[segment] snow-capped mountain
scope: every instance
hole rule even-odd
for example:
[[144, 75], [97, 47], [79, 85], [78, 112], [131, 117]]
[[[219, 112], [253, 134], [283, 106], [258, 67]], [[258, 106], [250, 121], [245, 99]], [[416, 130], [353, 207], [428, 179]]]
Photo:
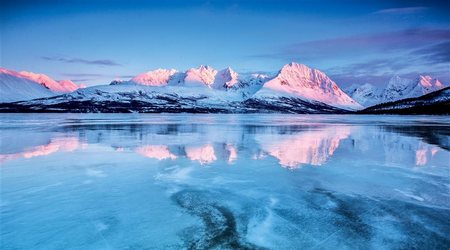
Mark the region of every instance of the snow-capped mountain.
[[417, 97], [439, 90], [445, 87], [438, 79], [434, 79], [430, 76], [420, 76], [413, 80], [396, 76], [392, 77], [385, 88], [378, 88], [370, 84], [366, 84], [359, 86], [353, 85], [346, 89], [346, 92], [356, 101], [366, 107], [372, 106], [377, 104], [401, 100], [404, 99]]
[[333, 81], [324, 73], [316, 69], [311, 69], [305, 65], [292, 62], [292, 63], [285, 65], [274, 78], [264, 83], [263, 87], [252, 98], [265, 100], [270, 99], [279, 99], [280, 97], [289, 98], [297, 98], [305, 101], [320, 102], [332, 106], [345, 109], [356, 110], [360, 109], [363, 107], [359, 104], [340, 89], [337, 84]]
[[361, 111], [363, 113], [381, 113], [404, 114], [450, 114], [450, 86], [442, 89], [432, 92], [428, 94], [417, 97], [403, 99], [396, 101], [379, 104], [368, 108]]
[[[73, 82], [73, 81], [67, 79], [65, 80], [59, 80], [58, 82], [62, 88], [63, 89], [67, 92], [67, 93], [72, 92], [78, 89], [82, 88], [86, 88], [86, 85], [82, 84], [78, 84], [78, 85]], [[63, 93], [65, 93], [64, 91]]]
[[192, 86], [205, 85], [210, 86], [214, 83], [216, 75], [217, 75], [218, 71], [213, 68], [209, 66], [206, 66], [202, 65], [198, 68], [192, 68], [186, 71], [185, 76], [184, 83], [187, 85], [194, 85]]
[[362, 85], [358, 85], [354, 84], [349, 87], [345, 89], [345, 92], [353, 99], [357, 102], [365, 107], [371, 106], [380, 103], [382, 99], [381, 98], [382, 89], [378, 88], [370, 83], [367, 83]]
[[259, 75], [251, 76], [242, 76], [229, 67], [219, 71], [209, 66], [202, 65], [197, 68], [193, 68], [189, 69], [185, 72], [180, 72], [174, 69], [158, 69], [143, 73], [136, 76], [127, 82], [122, 82], [116, 81], [110, 84], [132, 83], [149, 86], [177, 86], [200, 87], [206, 87], [219, 90], [241, 90], [251, 86], [258, 85], [258, 83], [262, 83], [264, 78]]
[[66, 80], [56, 81], [46, 75], [23, 71], [21, 72], [0, 68], [0, 89], [1, 91], [0, 102], [7, 102], [20, 101], [53, 96], [63, 93], [68, 93], [84, 87], [84, 85], [77, 85], [70, 80]]
[[[318, 113], [341, 112], [359, 109], [361, 106], [344, 93], [337, 85], [322, 72], [297, 63], [290, 63], [282, 68], [274, 78], [263, 74], [248, 74], [240, 75], [229, 67], [219, 71], [209, 66], [202, 66], [182, 72], [172, 69], [159, 69], [140, 74], [128, 81], [115, 81], [108, 85], [95, 86], [45, 100], [39, 100], [21, 103], [16, 105], [38, 106], [47, 111], [54, 110], [75, 109], [82, 112], [95, 111], [108, 112], [123, 112], [125, 106], [127, 111], [148, 112], [212, 112], [211, 110], [222, 112], [278, 112], [301, 113]], [[47, 86], [54, 86], [59, 82], [53, 81], [44, 75], [27, 73], [26, 76]]]
[[33, 73], [33, 72], [22, 71], [18, 73], [23, 76], [25, 78], [38, 83], [45, 87], [54, 92], [61, 93], [68, 93], [74, 91], [79, 88], [79, 86], [69, 80], [56, 81], [44, 74]]
[[53, 96], [56, 94], [47, 88], [37, 83], [26, 78], [22, 75], [20, 73], [2, 68], [0, 68], [0, 102], [13, 102]]
[[168, 85], [171, 80], [173, 80], [174, 76], [178, 73], [178, 71], [174, 69], [158, 69], [150, 71], [138, 75], [131, 79], [131, 83], [132, 82], [143, 85], [152, 86], [163, 86]]
[[[70, 81], [61, 81], [57, 82], [45, 75], [26, 72], [20, 73], [3, 70], [8, 77], [14, 77], [40, 88], [35, 94], [29, 94], [17, 95], [13, 98], [16, 86], [9, 80], [7, 85], [6, 80], [1, 81], [3, 92], [7, 98], [3, 98], [0, 102], [7, 102], [24, 100], [13, 105], [1, 105], [4, 112], [8, 110], [26, 112], [34, 111], [57, 112], [234, 112], [238, 113], [253, 112], [317, 113], [337, 113], [348, 112], [362, 109], [362, 105], [369, 106], [383, 102], [405, 98], [415, 97], [443, 87], [442, 83], [428, 76], [421, 76], [414, 81], [397, 77], [393, 77], [385, 89], [378, 88], [370, 84], [359, 86], [354, 85], [346, 89], [347, 94], [332, 80], [325, 73], [298, 63], [291, 63], [286, 65], [276, 74], [272, 76], [261, 74], [239, 74], [229, 67], [222, 70], [217, 70], [209, 66], [202, 66], [182, 72], [172, 69], [157, 69], [140, 74], [127, 81], [114, 81], [107, 85], [100, 85], [82, 89]], [[57, 91], [75, 91], [55, 97]], [[45, 99], [28, 100], [42, 97]]]
[[213, 87], [219, 89], [229, 89], [231, 88], [239, 82], [238, 77], [238, 73], [237, 73], [229, 67], [227, 67], [227, 68], [217, 72], [217, 73], [214, 80]]
[[384, 102], [391, 101], [401, 100], [401, 99], [417, 97], [436, 91], [440, 89], [444, 88], [444, 86], [438, 79], [434, 79], [430, 76], [425, 76], [419, 75], [415, 80], [411, 80], [403, 78], [396, 76], [390, 80], [388, 85], [383, 94], [383, 98]]

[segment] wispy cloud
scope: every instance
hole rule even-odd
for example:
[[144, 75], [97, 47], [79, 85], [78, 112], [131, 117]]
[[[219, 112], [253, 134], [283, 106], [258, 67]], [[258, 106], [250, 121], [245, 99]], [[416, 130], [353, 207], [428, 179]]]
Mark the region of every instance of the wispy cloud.
[[269, 59], [281, 59], [286, 61], [297, 60], [316, 60], [326, 58], [342, 56], [349, 57], [347, 56], [375, 53], [384, 53], [397, 50], [407, 51], [413, 49], [417, 49], [426, 45], [432, 44], [445, 41], [450, 40], [450, 29], [435, 29], [418, 28], [390, 32], [386, 32], [363, 35], [341, 37], [326, 39], [309, 41], [291, 44], [281, 47], [274, 53], [251, 55], [251, 57]]
[[101, 77], [106, 75], [94, 73], [65, 73], [62, 75], [69, 77]]
[[372, 14], [414, 14], [423, 12], [428, 10], [430, 8], [428, 7], [418, 6], [420, 7], [409, 7], [397, 8], [393, 8], [383, 9], [375, 12]]
[[76, 63], [92, 65], [111, 66], [120, 66], [122, 65], [118, 63], [113, 60], [107, 59], [102, 59], [92, 60], [80, 58], [65, 57], [55, 56], [42, 56], [41, 58], [45, 60], [51, 61], [55, 61], [67, 63]]
[[435, 44], [418, 49], [412, 51], [412, 52], [409, 54], [418, 56], [422, 59], [430, 63], [449, 63], [450, 61], [450, 41], [446, 41], [444, 42]]
[[326, 71], [333, 73], [341, 73], [350, 74], [354, 76], [362, 76], [374, 74], [384, 74], [384, 72], [395, 72], [407, 68], [410, 64], [406, 61], [399, 57], [393, 58], [382, 58], [374, 59], [362, 62], [352, 63], [347, 65], [331, 68]]
[[123, 78], [131, 78], [135, 76], [133, 75], [116, 75], [106, 74], [88, 73], [65, 73], [62, 75], [69, 77], [106, 77]]

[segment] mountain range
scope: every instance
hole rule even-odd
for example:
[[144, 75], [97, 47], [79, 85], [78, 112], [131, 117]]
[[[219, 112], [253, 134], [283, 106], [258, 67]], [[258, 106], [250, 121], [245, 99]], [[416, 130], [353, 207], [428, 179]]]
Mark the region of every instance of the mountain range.
[[384, 89], [378, 88], [370, 84], [366, 84], [359, 86], [353, 85], [344, 91], [333, 80], [320, 70], [310, 68], [305, 65], [293, 62], [285, 65], [275, 75], [255, 74], [239, 74], [229, 67], [222, 70], [203, 65], [183, 71], [172, 69], [157, 69], [140, 74], [127, 81], [114, 81], [107, 85], [100, 85], [89, 87], [74, 84], [71, 80], [56, 81], [45, 75], [28, 72], [16, 72], [11, 70], [0, 68], [0, 112], [195, 112], [222, 112], [227, 113], [260, 112], [311, 113], [345, 113], [357, 111], [373, 105], [416, 97], [441, 89], [445, 87], [439, 80], [426, 76], [420, 76], [415, 80], [393, 77]]
[[402, 99], [419, 97], [426, 94], [442, 89], [445, 87], [438, 79], [434, 79], [430, 76], [424, 76], [420, 75], [414, 79], [409, 79], [398, 76], [392, 77], [385, 88], [380, 88], [368, 83], [361, 85], [352, 85], [345, 89], [346, 93], [363, 106], [368, 107], [379, 104], [389, 102], [397, 101]]

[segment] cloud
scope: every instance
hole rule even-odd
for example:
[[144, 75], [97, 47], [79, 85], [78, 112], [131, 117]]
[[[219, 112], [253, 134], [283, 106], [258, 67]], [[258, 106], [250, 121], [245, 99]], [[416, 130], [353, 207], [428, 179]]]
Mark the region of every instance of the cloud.
[[383, 9], [375, 12], [372, 14], [414, 14], [423, 12], [429, 10], [429, 7], [404, 7], [402, 8], [393, 8]]
[[411, 51], [410, 54], [418, 56], [422, 59], [430, 63], [436, 63], [434, 64], [445, 63], [449, 63], [450, 61], [450, 40], [444, 42], [435, 44]]
[[62, 75], [71, 79], [72, 81], [77, 82], [93, 81], [101, 79], [129, 79], [134, 77], [134, 75], [117, 75], [107, 74], [89, 73], [63, 73]]
[[359, 84], [370, 83], [376, 85], [382, 85], [386, 84], [393, 75], [394, 74], [385, 73], [387, 74], [375, 75], [371, 75], [357, 76], [346, 74], [330, 74], [331, 79], [332, 79], [341, 87], [345, 88], [351, 85], [352, 84]]
[[408, 68], [411, 64], [400, 57], [395, 57], [393, 58], [381, 58], [369, 60], [363, 62], [353, 63], [346, 65], [330, 68], [329, 67], [328, 72], [337, 73], [343, 73], [350, 74], [356, 76], [360, 76], [373, 74], [377, 73], [377, 74], [385, 72], [395, 72], [404, 69]]
[[450, 29], [435, 29], [418, 28], [389, 32], [352, 36], [341, 37], [296, 43], [284, 46], [278, 49], [275, 53], [251, 55], [253, 58], [276, 59], [281, 59], [286, 61], [299, 60], [318, 60], [333, 57], [345, 56], [347, 58], [350, 56], [357, 56], [362, 54], [366, 55], [370, 53], [383, 53], [401, 50], [407, 50], [416, 49], [429, 44], [450, 40]]
[[65, 73], [62, 75], [70, 77], [107, 77], [124, 78], [131, 78], [135, 76], [133, 75], [116, 75], [106, 74], [88, 73]]
[[101, 77], [106, 75], [94, 73], [65, 73], [62, 75], [70, 77]]
[[55, 61], [67, 63], [76, 63], [92, 65], [111, 66], [121, 66], [121, 64], [109, 59], [105, 59], [91, 60], [79, 58], [62, 57], [56, 56], [42, 56], [41, 58], [45, 60], [51, 61]]
[[450, 29], [417, 28], [390, 32], [384, 32], [364, 35], [340, 37], [296, 43], [282, 47], [273, 53], [255, 55], [251, 57], [258, 58], [282, 60], [286, 62], [291, 61], [297, 61], [313, 65], [322, 65], [320, 68], [330, 75], [345, 82], [360, 83], [364, 82], [383, 83], [394, 74], [401, 74], [412, 72], [430, 74], [435, 71], [444, 72], [450, 60]]

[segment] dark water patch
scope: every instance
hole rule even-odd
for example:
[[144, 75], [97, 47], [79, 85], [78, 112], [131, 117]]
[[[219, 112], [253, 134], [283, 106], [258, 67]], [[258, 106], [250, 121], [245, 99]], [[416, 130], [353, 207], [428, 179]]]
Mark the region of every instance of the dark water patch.
[[392, 125], [390, 126], [383, 126], [382, 129], [388, 132], [394, 132], [405, 136], [414, 137], [418, 138], [429, 144], [438, 146], [443, 149], [450, 151], [450, 126], [437, 126], [433, 125], [421, 126], [410, 126]]
[[238, 228], [236, 218], [230, 209], [218, 203], [211, 194], [205, 191], [192, 190], [186, 189], [172, 195], [172, 199], [181, 207], [185, 209], [188, 213], [201, 219], [203, 226], [201, 235], [191, 237], [190, 239], [186, 239], [186, 245], [188, 249], [261, 249], [261, 248], [245, 241], [238, 231]]
[[450, 249], [450, 238], [447, 236], [450, 235], [450, 210], [445, 209], [421, 206], [417, 204], [394, 200], [389, 200], [387, 201], [383, 201], [379, 209], [373, 213], [389, 215], [396, 219], [394, 226], [396, 228], [404, 235], [403, 240], [396, 242], [396, 247], [399, 249]]
[[311, 192], [317, 195], [318, 194], [325, 196], [331, 200], [335, 205], [334, 207], [330, 209], [333, 213], [337, 215], [333, 223], [336, 227], [340, 228], [342, 233], [352, 238], [358, 238], [362, 240], [368, 240], [371, 238], [372, 230], [370, 225], [366, 224], [363, 218], [363, 213], [365, 212], [364, 207], [368, 206], [361, 206], [361, 203], [358, 203], [354, 198], [348, 197], [339, 197], [332, 192], [318, 188], [314, 188]]

